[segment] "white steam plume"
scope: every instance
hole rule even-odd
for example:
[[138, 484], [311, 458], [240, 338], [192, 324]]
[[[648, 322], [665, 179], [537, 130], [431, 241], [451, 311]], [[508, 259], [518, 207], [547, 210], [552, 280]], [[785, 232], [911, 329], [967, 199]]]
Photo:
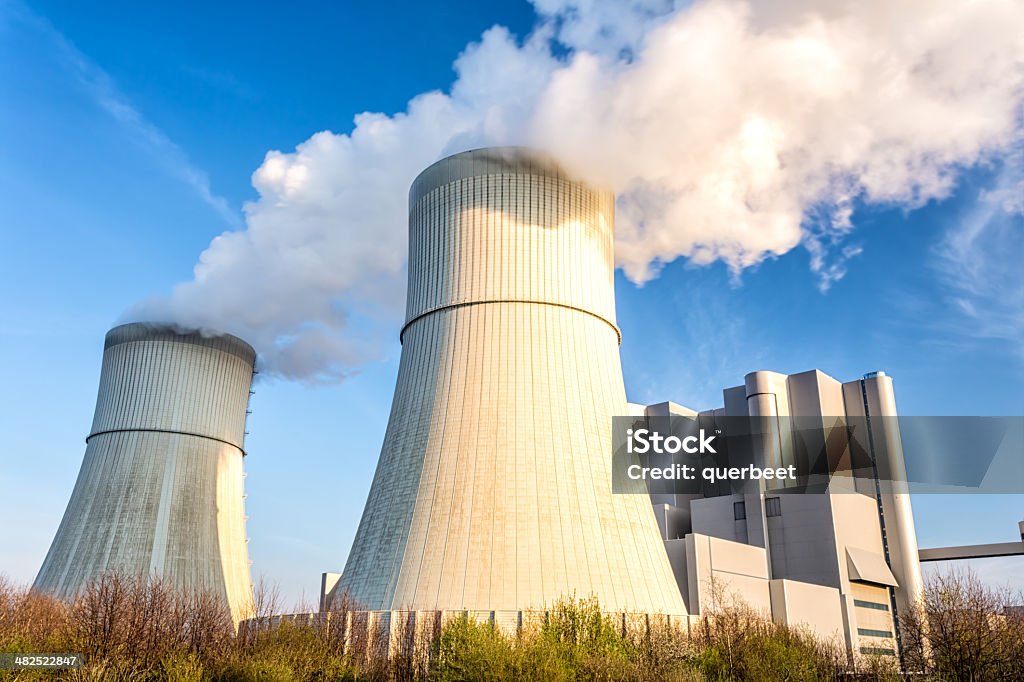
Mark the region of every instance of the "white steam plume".
[[619, 266], [637, 283], [656, 275], [659, 266], [682, 256], [700, 264], [721, 260], [736, 272], [804, 244], [823, 290], [842, 277], [857, 248], [843, 244], [855, 202], [898, 204], [910, 208], [951, 193], [958, 171], [1002, 153], [1020, 136], [1024, 90], [1024, 4], [1014, 0], [861, 0], [820, 8], [818, 3], [793, 1], [763, 6], [731, 0], [709, 0], [680, 8], [658, 1], [534, 0], [541, 22], [523, 43], [496, 26], [459, 56], [451, 90], [417, 95], [400, 115], [360, 114], [350, 135], [319, 132], [290, 153], [271, 151], [252, 179], [261, 199], [246, 206], [247, 229], [218, 236], [201, 256], [193, 280], [176, 286], [170, 296], [141, 303], [131, 315], [229, 331], [253, 342], [269, 371], [291, 378], [326, 381], [342, 376], [372, 354], [376, 332], [394, 333], [402, 299], [407, 226], [405, 198], [415, 173], [447, 153], [490, 144], [524, 144], [546, 148], [585, 179], [609, 186], [618, 193], [617, 254]]

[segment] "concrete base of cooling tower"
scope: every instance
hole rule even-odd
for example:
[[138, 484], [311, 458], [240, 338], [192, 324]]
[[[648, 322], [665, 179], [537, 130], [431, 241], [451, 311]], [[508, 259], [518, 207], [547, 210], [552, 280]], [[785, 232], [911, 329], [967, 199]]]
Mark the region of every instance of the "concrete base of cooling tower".
[[[467, 618], [481, 624], [490, 624], [508, 635], [516, 635], [525, 627], [543, 624], [552, 617], [552, 611], [483, 611], [461, 610], [405, 611], [347, 611], [341, 610], [277, 615], [243, 621], [240, 626], [240, 634], [244, 635], [278, 627], [285, 623], [300, 626], [321, 628], [330, 631], [333, 637], [343, 642], [344, 652], [358, 657], [375, 655], [392, 657], [396, 655], [426, 653], [446, 624], [461, 618]], [[682, 634], [689, 634], [702, 618], [697, 616], [618, 612], [605, 614], [622, 633], [633, 632], [643, 633], [660, 628], [672, 629]]]

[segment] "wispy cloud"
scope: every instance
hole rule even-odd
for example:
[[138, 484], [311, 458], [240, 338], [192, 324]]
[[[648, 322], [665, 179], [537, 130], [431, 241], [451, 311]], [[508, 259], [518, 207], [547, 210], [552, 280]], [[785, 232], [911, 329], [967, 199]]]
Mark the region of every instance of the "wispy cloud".
[[[638, 320], [652, 332], [635, 348], [629, 340], [624, 341], [623, 359], [629, 400], [646, 404], [670, 400], [697, 410], [720, 408], [723, 403], [723, 389], [743, 383], [746, 373], [770, 361], [758, 336], [749, 326], [744, 315], [736, 309], [731, 292], [702, 287], [700, 297], [694, 296], [692, 291], [659, 289], [657, 295], [663, 303], [657, 309], [658, 319]], [[663, 324], [665, 332], [656, 332]], [[638, 355], [640, 347], [647, 350]]]
[[1006, 342], [1024, 363], [1024, 279], [1021, 275], [1021, 265], [1024, 260], [1024, 143], [1005, 160], [993, 189], [983, 191], [961, 221], [948, 231], [935, 250], [934, 265], [943, 286], [944, 297], [950, 313], [949, 321], [959, 334], [976, 339], [992, 339]]
[[211, 207], [225, 223], [232, 227], [241, 227], [242, 223], [239, 212], [233, 209], [225, 199], [212, 191], [208, 174], [190, 161], [186, 153], [159, 128], [147, 119], [125, 94], [120, 91], [112, 78], [104, 70], [85, 55], [44, 17], [17, 2], [4, 3], [2, 10], [7, 23], [17, 23], [30, 28], [51, 45], [59, 63], [68, 70], [92, 100], [118, 123], [133, 142], [142, 149], [167, 173], [190, 187], [200, 199]]

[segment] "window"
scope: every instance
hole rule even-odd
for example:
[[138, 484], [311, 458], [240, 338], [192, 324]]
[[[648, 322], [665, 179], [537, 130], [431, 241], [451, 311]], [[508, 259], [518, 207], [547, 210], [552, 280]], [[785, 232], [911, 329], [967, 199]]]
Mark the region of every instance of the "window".
[[734, 503], [734, 520], [742, 520], [746, 519], [745, 502], [741, 501]]
[[765, 499], [766, 515], [768, 517], [777, 517], [782, 515], [781, 504], [781, 499], [778, 497], [768, 497]]
[[854, 599], [854, 605], [857, 607], [886, 611], [889, 611], [889, 606], [886, 604], [856, 599]]
[[891, 638], [893, 634], [889, 631], [862, 628], [858, 628], [858, 634], [862, 636], [878, 637], [885, 638]]
[[874, 647], [860, 647], [860, 652], [863, 654], [884, 655], [887, 656], [895, 656], [895, 651], [891, 649], [886, 648]]

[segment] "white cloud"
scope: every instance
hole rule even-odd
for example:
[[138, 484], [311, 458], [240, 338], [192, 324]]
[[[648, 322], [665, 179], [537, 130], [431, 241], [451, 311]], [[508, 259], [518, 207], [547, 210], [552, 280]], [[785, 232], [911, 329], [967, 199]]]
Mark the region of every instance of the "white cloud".
[[657, 1], [535, 0], [542, 23], [522, 45], [501, 28], [493, 28], [456, 60], [457, 78], [449, 92], [419, 94], [400, 115], [360, 114], [350, 135], [320, 132], [289, 153], [270, 152], [252, 178], [261, 198], [246, 208], [247, 228], [218, 237], [201, 257], [193, 280], [132, 313], [232, 331], [255, 343], [269, 369], [289, 377], [328, 379], [343, 375], [373, 352], [368, 328], [393, 333], [399, 314], [406, 243], [405, 196], [415, 173], [444, 154], [487, 144], [528, 144], [547, 148], [583, 177], [612, 187], [619, 194], [617, 259], [626, 274], [638, 283], [656, 275], [660, 265], [684, 256], [699, 265], [721, 259], [736, 272], [805, 244], [823, 290], [842, 277], [858, 247], [845, 245], [855, 202], [892, 203], [912, 208], [949, 194], [961, 169], [1001, 153], [1019, 131], [1024, 75], [1024, 5], [1011, 0], [920, 0], [841, 3], [823, 9], [813, 2], [777, 2], [768, 7], [730, 0], [710, 0], [679, 8]]
[[[958, 169], [1007, 144], [1017, 124], [1024, 73], [1024, 42], [1016, 28], [1024, 19], [1024, 7], [1014, 3], [859, 3], [850, 14], [790, 13], [781, 18], [761, 16], [746, 2], [703, 2], [682, 11], [650, 30], [632, 61], [611, 63], [590, 54], [577, 54], [555, 76], [540, 101], [534, 125], [540, 141], [576, 167], [597, 174], [620, 193], [618, 260], [628, 275], [639, 282], [654, 275], [658, 264], [683, 256], [700, 263], [721, 259], [737, 270], [790, 250], [808, 234], [808, 213], [845, 212], [852, 200], [916, 205], [949, 194]], [[827, 216], [825, 233], [845, 232], [849, 226]]]

